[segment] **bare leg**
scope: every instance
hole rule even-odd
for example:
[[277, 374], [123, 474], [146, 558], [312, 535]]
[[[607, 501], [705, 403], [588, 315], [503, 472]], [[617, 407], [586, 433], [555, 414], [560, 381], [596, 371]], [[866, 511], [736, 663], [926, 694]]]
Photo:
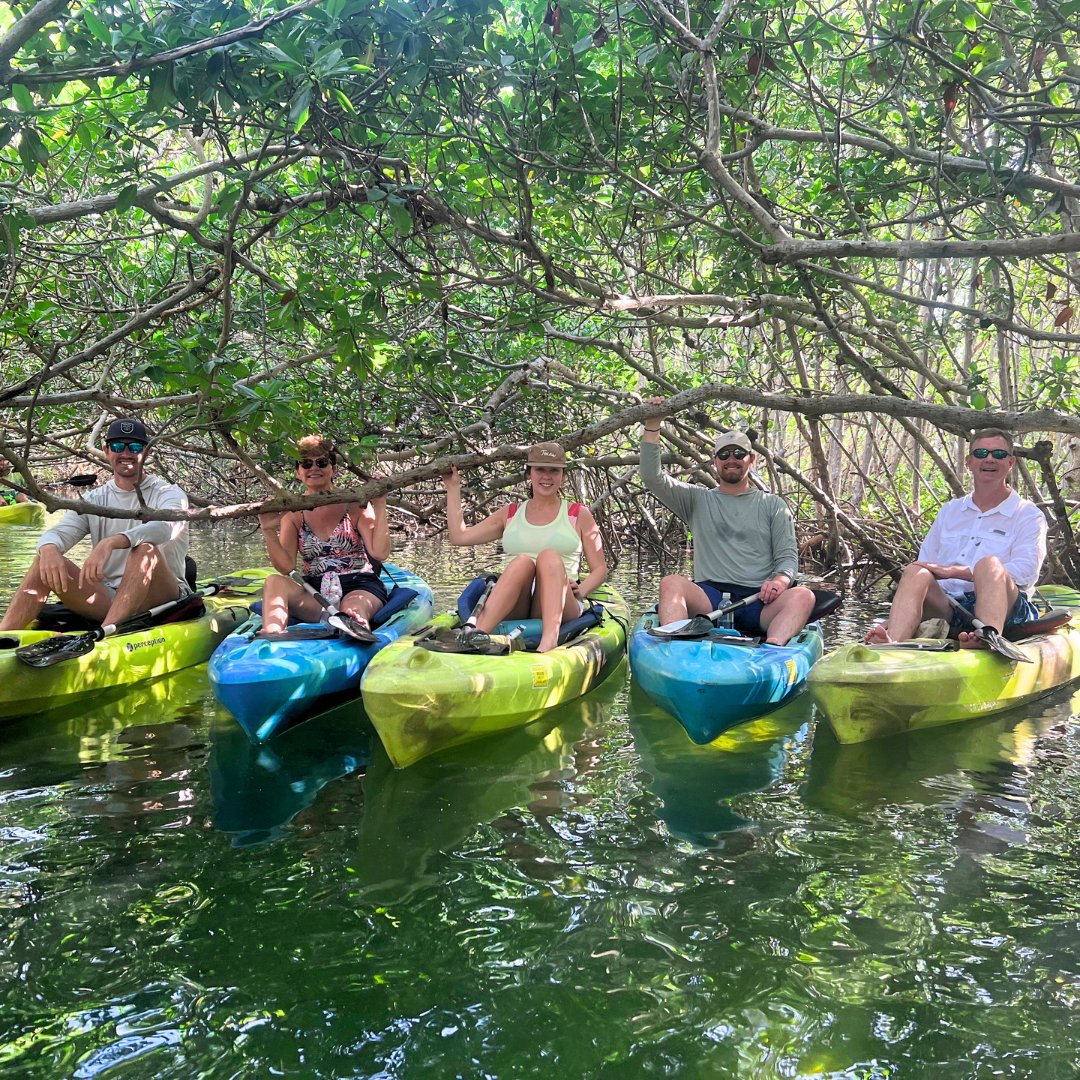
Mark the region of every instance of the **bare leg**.
[[712, 605], [707, 594], [692, 581], [679, 575], [668, 575], [663, 578], [660, 585], [658, 616], [661, 625], [698, 614], [705, 614], [712, 610]]
[[922, 621], [928, 618], [943, 618], [947, 620], [952, 616], [948, 601], [932, 573], [924, 567], [913, 563], [905, 567], [890, 609], [889, 618], [886, 626], [877, 625], [866, 634], [865, 641], [872, 644], [910, 639]]
[[145, 543], [138, 545], [130, 552], [122, 579], [108, 611], [103, 618], [103, 623], [112, 624], [149, 608], [177, 599], [180, 594], [179, 584], [156, 545]]
[[572, 592], [563, 561], [553, 549], [545, 549], [539, 553], [536, 562], [536, 604], [539, 608], [542, 622], [542, 635], [537, 651], [542, 653], [557, 648], [559, 634], [563, 620], [576, 617], [579, 610], [579, 602]]
[[370, 629], [370, 619], [383, 607], [383, 602], [374, 594], [365, 590], [358, 589], [347, 594], [341, 601], [340, 610], [356, 619], [363, 626]]
[[[50, 595], [50, 590], [42, 580], [39, 571], [39, 559], [35, 558], [19, 586], [6, 613], [0, 623], [0, 631], [23, 629], [29, 627], [37, 617]], [[92, 587], [84, 593], [78, 592], [79, 567], [65, 558], [71, 588], [59, 595], [59, 599], [73, 611], [92, 619], [101, 621], [108, 611], [111, 601], [109, 591], [102, 586]]]
[[[1000, 631], [1004, 630], [1006, 620], [1019, 595], [1019, 591], [1005, 567], [996, 556], [988, 556], [978, 560], [973, 570], [973, 590], [976, 595], [975, 616], [982, 622]], [[964, 631], [958, 636], [961, 647], [985, 647], [985, 643], [972, 633]]]
[[803, 629], [813, 609], [815, 601], [814, 593], [807, 587], [795, 586], [787, 589], [775, 600], [763, 607], [760, 617], [761, 626], [766, 633], [766, 640], [769, 644], [786, 645], [790, 638]]
[[317, 621], [322, 613], [321, 605], [296, 582], [289, 578], [279, 574], [273, 574], [266, 578], [263, 587], [263, 632], [269, 634], [284, 632], [287, 625], [291, 613], [304, 621]]
[[529, 612], [536, 565], [533, 559], [524, 555], [513, 558], [500, 576], [489, 596], [476, 624], [478, 629], [489, 633], [505, 618], [526, 617]]

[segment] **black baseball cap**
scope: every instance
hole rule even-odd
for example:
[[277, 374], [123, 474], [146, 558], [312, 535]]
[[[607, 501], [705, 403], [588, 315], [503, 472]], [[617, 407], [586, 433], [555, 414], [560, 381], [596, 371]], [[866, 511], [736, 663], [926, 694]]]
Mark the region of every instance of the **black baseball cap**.
[[149, 436], [146, 428], [140, 421], [128, 418], [120, 418], [115, 420], [110, 424], [105, 436], [105, 442], [120, 439], [130, 439], [149, 443]]

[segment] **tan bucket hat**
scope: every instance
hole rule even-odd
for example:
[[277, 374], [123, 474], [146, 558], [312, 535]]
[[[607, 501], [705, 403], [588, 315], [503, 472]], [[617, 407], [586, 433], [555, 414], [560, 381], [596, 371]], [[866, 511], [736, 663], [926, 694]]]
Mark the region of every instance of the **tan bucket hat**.
[[557, 467], [565, 469], [569, 466], [564, 449], [558, 442], [541, 442], [530, 447], [526, 461], [527, 466], [534, 466]]

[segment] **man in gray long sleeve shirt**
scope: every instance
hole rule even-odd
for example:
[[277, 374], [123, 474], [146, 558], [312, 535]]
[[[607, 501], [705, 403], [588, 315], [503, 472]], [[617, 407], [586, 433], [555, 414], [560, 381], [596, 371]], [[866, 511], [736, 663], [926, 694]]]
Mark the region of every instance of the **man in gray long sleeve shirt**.
[[661, 582], [658, 614], [661, 624], [705, 613], [722, 606], [725, 593], [734, 601], [760, 592], [762, 597], [734, 613], [735, 627], [745, 634], [764, 634], [768, 644], [783, 645], [804, 626], [814, 606], [814, 592], [795, 583], [797, 576], [797, 550], [793, 520], [781, 497], [752, 488], [748, 478], [755, 459], [748, 437], [740, 432], [725, 432], [718, 441], [714, 460], [719, 486], [712, 490], [674, 480], [660, 470], [659, 421], [645, 423], [640, 454], [640, 474], [645, 487], [689, 526], [693, 536], [695, 582], [678, 575], [667, 575]]
[[[135, 518], [115, 518], [67, 510], [60, 520], [43, 534], [37, 546], [38, 553], [0, 624], [0, 631], [29, 627], [53, 592], [72, 611], [103, 624], [115, 623], [135, 613], [175, 599], [188, 590], [184, 573], [188, 542], [186, 522], [173, 521], [140, 522]], [[182, 489], [142, 470], [149, 452], [147, 428], [137, 420], [117, 419], [107, 428], [105, 455], [114, 473], [111, 480], [83, 496], [87, 503], [113, 509], [188, 509], [188, 500]], [[63, 554], [88, 535], [93, 548], [81, 568]]]

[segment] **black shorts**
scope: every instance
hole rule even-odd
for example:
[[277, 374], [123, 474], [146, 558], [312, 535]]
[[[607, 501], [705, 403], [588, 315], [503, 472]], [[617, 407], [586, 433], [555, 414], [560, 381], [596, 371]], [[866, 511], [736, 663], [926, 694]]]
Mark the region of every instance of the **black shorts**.
[[[343, 598], [353, 591], [365, 591], [375, 596], [381, 604], [385, 604], [388, 596], [386, 586], [377, 574], [358, 572], [343, 574], [339, 577]], [[304, 580], [314, 588], [319, 591], [324, 574], [313, 575], [304, 575]]]

